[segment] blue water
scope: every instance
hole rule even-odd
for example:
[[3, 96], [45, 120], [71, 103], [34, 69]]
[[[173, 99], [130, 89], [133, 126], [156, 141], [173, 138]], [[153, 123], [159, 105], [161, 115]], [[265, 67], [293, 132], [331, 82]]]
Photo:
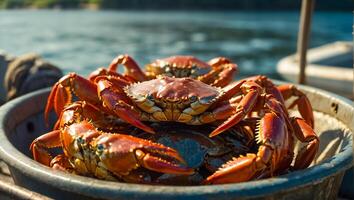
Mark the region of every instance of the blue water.
[[[228, 57], [238, 64], [242, 75], [259, 74], [265, 74], [275, 77], [275, 65], [280, 58], [295, 52], [298, 29], [299, 12], [193, 12], [149, 12], [127, 11], [66, 11], [46, 10], [42, 11], [24, 10], [16, 11], [0, 11], [0, 48], [14, 55], [19, 55], [29, 52], [36, 52], [61, 68], [66, 72], [73, 71], [86, 75], [95, 68], [101, 66], [107, 66], [116, 55], [126, 53], [134, 57], [142, 67], [155, 59], [178, 54], [190, 54], [205, 60], [218, 56]], [[338, 40], [352, 40], [352, 13], [316, 12], [313, 19], [311, 42], [310, 46], [316, 46]]]

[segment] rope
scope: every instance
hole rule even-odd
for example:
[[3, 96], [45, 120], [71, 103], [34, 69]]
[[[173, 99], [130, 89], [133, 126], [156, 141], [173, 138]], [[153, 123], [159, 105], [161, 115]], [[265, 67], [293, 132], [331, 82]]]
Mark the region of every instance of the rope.
[[6, 100], [10, 100], [22, 95], [30, 92], [36, 90], [54, 85], [62, 76], [61, 70], [57, 67], [43, 60], [39, 55], [31, 53], [26, 55], [21, 56], [15, 59], [9, 65], [6, 72], [4, 80], [4, 87], [7, 92]]

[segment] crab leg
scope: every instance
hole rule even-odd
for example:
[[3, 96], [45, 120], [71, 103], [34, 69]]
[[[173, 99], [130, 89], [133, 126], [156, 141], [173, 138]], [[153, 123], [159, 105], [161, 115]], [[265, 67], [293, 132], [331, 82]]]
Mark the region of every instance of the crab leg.
[[131, 83], [119, 77], [113, 76], [99, 76], [95, 78], [94, 82], [97, 83], [101, 80], [106, 80], [112, 83], [115, 87], [117, 89], [122, 92], [124, 91], [123, 88]]
[[[213, 137], [230, 128], [242, 120], [252, 109], [256, 103], [261, 91], [261, 90], [260, 86], [255, 83], [251, 82], [244, 82], [241, 86], [241, 90], [244, 95], [245, 93], [245, 95], [238, 105], [235, 110], [235, 113], [230, 117], [222, 124], [217, 127], [209, 136], [209, 137]], [[234, 92], [231, 89], [230, 92]]]
[[70, 172], [74, 171], [74, 169], [71, 165], [68, 159], [64, 154], [61, 154], [56, 156], [51, 160], [50, 164], [50, 168], [51, 167], [54, 169], [62, 171]]
[[71, 73], [61, 78], [54, 86], [48, 98], [47, 103], [45, 110], [45, 120], [48, 121], [48, 114], [53, 107], [58, 116], [59, 116], [64, 107], [69, 104], [72, 100], [72, 96], [71, 91], [76, 95], [82, 100], [89, 102], [94, 105], [100, 108], [100, 102], [97, 96], [97, 92], [96, 85], [84, 78], [74, 73]]
[[[194, 120], [197, 122], [205, 123], [209, 123], [217, 120], [224, 119], [228, 116], [232, 115], [232, 114], [237, 106], [234, 104], [239, 104], [239, 103], [242, 99], [241, 95], [234, 97], [232, 97], [241, 92], [241, 86], [246, 82], [244, 81], [240, 81], [238, 82], [234, 82], [223, 88], [225, 92], [222, 97], [220, 97], [210, 106], [211, 112], [207, 112], [203, 113], [199, 116], [198, 115], [198, 120]], [[226, 102], [227, 103], [222, 103], [222, 102]]]
[[280, 103], [284, 104], [284, 99], [280, 91], [279, 90], [269, 78], [263, 75], [259, 75], [257, 76], [249, 77], [244, 80], [251, 81], [252, 81], [256, 83], [261, 86], [261, 87], [265, 89], [266, 93], [269, 94], [273, 95]]
[[216, 100], [212, 106], [211, 104], [211, 109], [218, 107], [219, 107], [219, 102], [227, 101], [234, 97], [235, 95], [240, 94], [239, 96], [241, 96], [242, 92], [241, 90], [245, 83], [246, 86], [246, 81], [244, 80], [240, 80], [242, 81], [239, 81], [231, 83], [225, 87], [223, 88], [224, 92], [224, 94], [220, 97], [219, 97], [217, 101]]
[[136, 62], [128, 55], [119, 55], [112, 61], [108, 68], [109, 71], [116, 71], [119, 64], [120, 64], [124, 65], [126, 70], [126, 74], [135, 79], [135, 81], [143, 81], [148, 80], [148, 79], [145, 74], [140, 68]]
[[135, 110], [134, 109], [132, 105], [133, 104], [131, 100], [125, 94], [120, 87], [116, 87], [107, 79], [100, 78], [98, 81], [98, 88], [97, 86], [98, 93], [103, 102], [104, 105], [110, 110], [111, 110], [118, 116], [127, 122], [147, 132], [151, 133], [155, 133], [153, 129], [150, 127], [146, 125], [139, 120], [139, 113]]
[[88, 78], [91, 82], [95, 82], [93, 81], [99, 76], [112, 76], [117, 77], [126, 81], [131, 82], [135, 82], [135, 80], [129, 76], [120, 74], [115, 71], [109, 71], [108, 69], [104, 68], [101, 67], [91, 73]]
[[30, 149], [32, 153], [34, 160], [35, 160], [47, 166], [50, 166], [50, 163], [52, 158], [47, 149], [51, 148], [60, 147], [61, 145], [60, 134], [61, 130], [53, 130], [55, 131], [50, 132], [39, 137], [34, 140], [30, 146]]
[[63, 109], [63, 112], [61, 112], [59, 118], [54, 127], [55, 130], [39, 137], [32, 142], [30, 149], [32, 152], [34, 159], [48, 166], [52, 158], [47, 150], [49, 148], [53, 148], [62, 146], [61, 141], [60, 132], [62, 131], [61, 129], [70, 124], [87, 119], [100, 126], [101, 127], [107, 126], [107, 121], [106, 123], [105, 117], [98, 109], [91, 105], [83, 101], [78, 101], [69, 105]]
[[204, 184], [215, 184], [234, 183], [243, 182], [249, 180], [255, 176], [257, 172], [262, 171], [260, 170], [266, 169], [267, 165], [266, 164], [270, 161], [271, 155], [272, 150], [268, 147], [264, 146], [260, 146], [258, 154], [248, 154], [244, 157], [235, 158], [224, 165], [220, 168], [215, 173], [208, 177], [204, 182]]
[[288, 132], [286, 124], [281, 117], [279, 117], [274, 113], [270, 112], [265, 114], [265, 116], [261, 119], [258, 132], [257, 139], [260, 144], [257, 154], [248, 154], [243, 157], [234, 158], [220, 168], [213, 174], [206, 179], [205, 184], [232, 183], [241, 182], [249, 180], [255, 176], [264, 172], [262, 171], [270, 167], [270, 173], [272, 173], [279, 168], [278, 164], [288, 147]]
[[84, 101], [77, 101], [65, 107], [58, 120], [54, 127], [54, 129], [59, 129], [65, 126], [73, 123], [78, 121], [89, 120], [99, 128], [103, 127], [104, 128], [110, 126], [109, 122], [103, 112], [98, 109], [92, 105]]
[[302, 142], [307, 142], [308, 144], [304, 147], [301, 149], [296, 158], [294, 166], [294, 169], [303, 169], [309, 166], [313, 160], [314, 159], [319, 147], [319, 139], [318, 137], [310, 126], [306, 123], [304, 119], [298, 118], [292, 118], [291, 122], [294, 130], [295, 136]]
[[293, 96], [298, 97], [288, 108], [292, 108], [297, 105], [299, 111], [302, 117], [303, 118], [304, 118], [308, 125], [312, 128], [314, 127], [314, 117], [313, 112], [310, 101], [309, 100], [303, 92], [302, 92], [293, 85], [289, 84], [285, 84], [287, 85], [282, 85], [278, 86], [278, 88], [285, 100], [286, 100]]
[[207, 62], [210, 66], [214, 67], [218, 67], [222, 65], [231, 63], [232, 62], [228, 59], [224, 57], [217, 57], [212, 59]]
[[198, 116], [197, 115], [198, 120], [194, 120], [200, 122], [203, 124], [214, 122], [214, 121], [219, 120], [225, 119], [227, 116], [231, 116], [234, 112], [235, 109], [242, 99], [242, 96], [237, 96], [222, 104], [218, 104], [218, 107], [214, 108], [211, 112], [205, 112]]
[[228, 84], [234, 79], [234, 75], [236, 74], [237, 70], [237, 65], [232, 63], [228, 64], [226, 64], [222, 66], [222, 70], [219, 72], [218, 77], [212, 84], [213, 86], [222, 87], [226, 86]]
[[223, 87], [230, 83], [233, 79], [233, 77], [237, 70], [237, 65], [233, 63], [231, 63], [231, 61], [226, 58], [222, 57], [218, 57], [209, 61], [208, 64], [212, 66], [213, 68], [210, 72], [199, 78], [199, 80], [208, 84], [219, 87]]

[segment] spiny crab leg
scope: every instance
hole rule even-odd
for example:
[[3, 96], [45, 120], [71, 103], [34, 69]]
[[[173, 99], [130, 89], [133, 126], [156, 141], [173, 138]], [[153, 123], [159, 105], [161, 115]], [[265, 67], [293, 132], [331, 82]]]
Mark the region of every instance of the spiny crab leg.
[[134, 60], [133, 58], [132, 58], [128, 55], [119, 55], [112, 61], [108, 68], [109, 71], [116, 71], [119, 64], [121, 64], [125, 66], [127, 75], [128, 75], [133, 78], [137, 81], [143, 81], [148, 80], [148, 79], [145, 74]]
[[98, 81], [97, 86], [98, 93], [103, 102], [103, 104], [111, 110], [118, 116], [127, 122], [147, 132], [152, 133], [156, 132], [150, 127], [146, 125], [139, 120], [139, 113], [134, 109], [132, 101], [126, 95], [122, 90], [122, 88], [114, 86], [111, 81], [107, 78], [102, 77], [97, 80]]
[[294, 117], [291, 121], [294, 131], [295, 136], [301, 141], [299, 142], [307, 142], [308, 144], [301, 149], [298, 154], [295, 161], [294, 165], [294, 169], [303, 169], [309, 166], [314, 159], [319, 147], [319, 139], [318, 137], [310, 126], [306, 123], [304, 119], [300, 118]]
[[303, 92], [302, 92], [293, 85], [289, 84], [285, 84], [287, 85], [282, 85], [278, 86], [278, 90], [280, 91], [282, 95], [285, 100], [289, 99], [291, 97], [298, 97], [288, 108], [292, 108], [297, 105], [299, 111], [302, 117], [303, 118], [304, 118], [308, 125], [310, 125], [312, 129], [314, 126], [314, 117], [312, 108], [311, 104], [309, 100]]
[[[261, 90], [260, 86], [255, 83], [251, 82], [242, 82], [244, 83], [240, 86], [241, 90], [244, 95], [244, 96], [234, 111], [236, 112], [223, 123], [216, 128], [209, 136], [209, 137], [213, 137], [230, 128], [242, 120], [252, 109], [256, 103], [259, 96], [261, 92]], [[234, 92], [231, 89], [230, 92]]]
[[284, 99], [281, 93], [278, 89], [276, 85], [267, 77], [263, 75], [259, 75], [257, 76], [249, 77], [244, 80], [251, 81], [252, 81], [256, 83], [261, 86], [265, 90], [267, 94], [270, 94], [274, 96], [276, 100], [283, 104], [285, 103]]
[[234, 183], [246, 181], [251, 179], [256, 175], [260, 173], [265, 169], [270, 167], [271, 174], [277, 169], [278, 162], [281, 158], [282, 154], [288, 146], [288, 134], [286, 124], [281, 117], [279, 117], [274, 113], [270, 112], [265, 114], [265, 115], [261, 120], [258, 135], [258, 142], [261, 144], [258, 150], [257, 154], [248, 154], [243, 157], [234, 158], [220, 168], [215, 173], [208, 177], [204, 183], [207, 184]]

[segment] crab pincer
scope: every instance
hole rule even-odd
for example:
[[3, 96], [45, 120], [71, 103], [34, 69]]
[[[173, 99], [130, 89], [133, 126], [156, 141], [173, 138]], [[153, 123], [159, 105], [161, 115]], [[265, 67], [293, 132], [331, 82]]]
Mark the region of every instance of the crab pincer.
[[147, 132], [152, 133], [156, 133], [153, 129], [139, 120], [139, 114], [132, 105], [132, 100], [128, 98], [128, 96], [124, 93], [122, 88], [127, 85], [125, 83], [118, 79], [107, 77], [97, 77], [95, 81], [97, 82], [97, 91], [104, 105], [122, 119]]
[[314, 159], [319, 147], [319, 141], [318, 137], [313, 130], [310, 125], [307, 124], [305, 120], [301, 118], [291, 117], [289, 118], [286, 113], [282, 110], [282, 104], [271, 95], [267, 95], [265, 113], [260, 120], [256, 130], [256, 140], [259, 145], [258, 151], [255, 153], [249, 153], [244, 156], [234, 158], [222, 166], [213, 174], [206, 179], [205, 184], [232, 183], [247, 181], [259, 177], [267, 177], [282, 173], [285, 170], [289, 168], [294, 156], [294, 136], [301, 141], [308, 144], [300, 150], [296, 157], [294, 164], [293, 169], [303, 169], [309, 166]]
[[58, 117], [64, 109], [67, 106], [72, 103], [72, 95], [74, 94], [82, 100], [89, 102], [97, 107], [102, 108], [101, 103], [98, 98], [97, 93], [96, 85], [88, 80], [74, 73], [70, 73], [62, 77], [53, 87], [50, 93], [48, 98], [47, 103], [45, 110], [45, 119], [48, 123], [49, 114], [53, 107]]
[[193, 174], [194, 170], [180, 164], [185, 164], [185, 162], [175, 150], [157, 143], [127, 135], [120, 134], [106, 135], [107, 134], [99, 136], [95, 141], [96, 153], [104, 166], [110, 171], [119, 176], [129, 174], [130, 171], [140, 166], [153, 171], [164, 173], [186, 175]]
[[[62, 126], [60, 130], [56, 130], [48, 133], [38, 138], [32, 143], [30, 148], [33, 154], [34, 159], [48, 166], [66, 171], [66, 169], [72, 169], [79, 174], [94, 176], [101, 179], [113, 180], [117, 180], [116, 177], [128, 181], [134, 176], [133, 170], [142, 167], [156, 172], [183, 175], [189, 175], [194, 173], [193, 169], [186, 166], [184, 161], [177, 151], [169, 147], [143, 139], [128, 135], [117, 133], [110, 133], [99, 131], [94, 125], [87, 121], [82, 121]], [[64, 150], [65, 156], [58, 156], [52, 159], [49, 149], [61, 146]]]
[[[270, 173], [275, 172], [281, 165], [281, 164], [286, 158], [288, 152], [289, 144], [289, 137], [287, 125], [282, 117], [270, 112], [266, 114], [260, 122], [257, 135], [257, 141], [260, 145], [257, 153], [251, 153], [231, 160], [220, 168], [215, 173], [208, 177], [205, 183], [207, 184], [230, 183], [243, 182], [252, 179], [258, 174], [271, 172]], [[292, 158], [291, 155], [288, 156]]]

